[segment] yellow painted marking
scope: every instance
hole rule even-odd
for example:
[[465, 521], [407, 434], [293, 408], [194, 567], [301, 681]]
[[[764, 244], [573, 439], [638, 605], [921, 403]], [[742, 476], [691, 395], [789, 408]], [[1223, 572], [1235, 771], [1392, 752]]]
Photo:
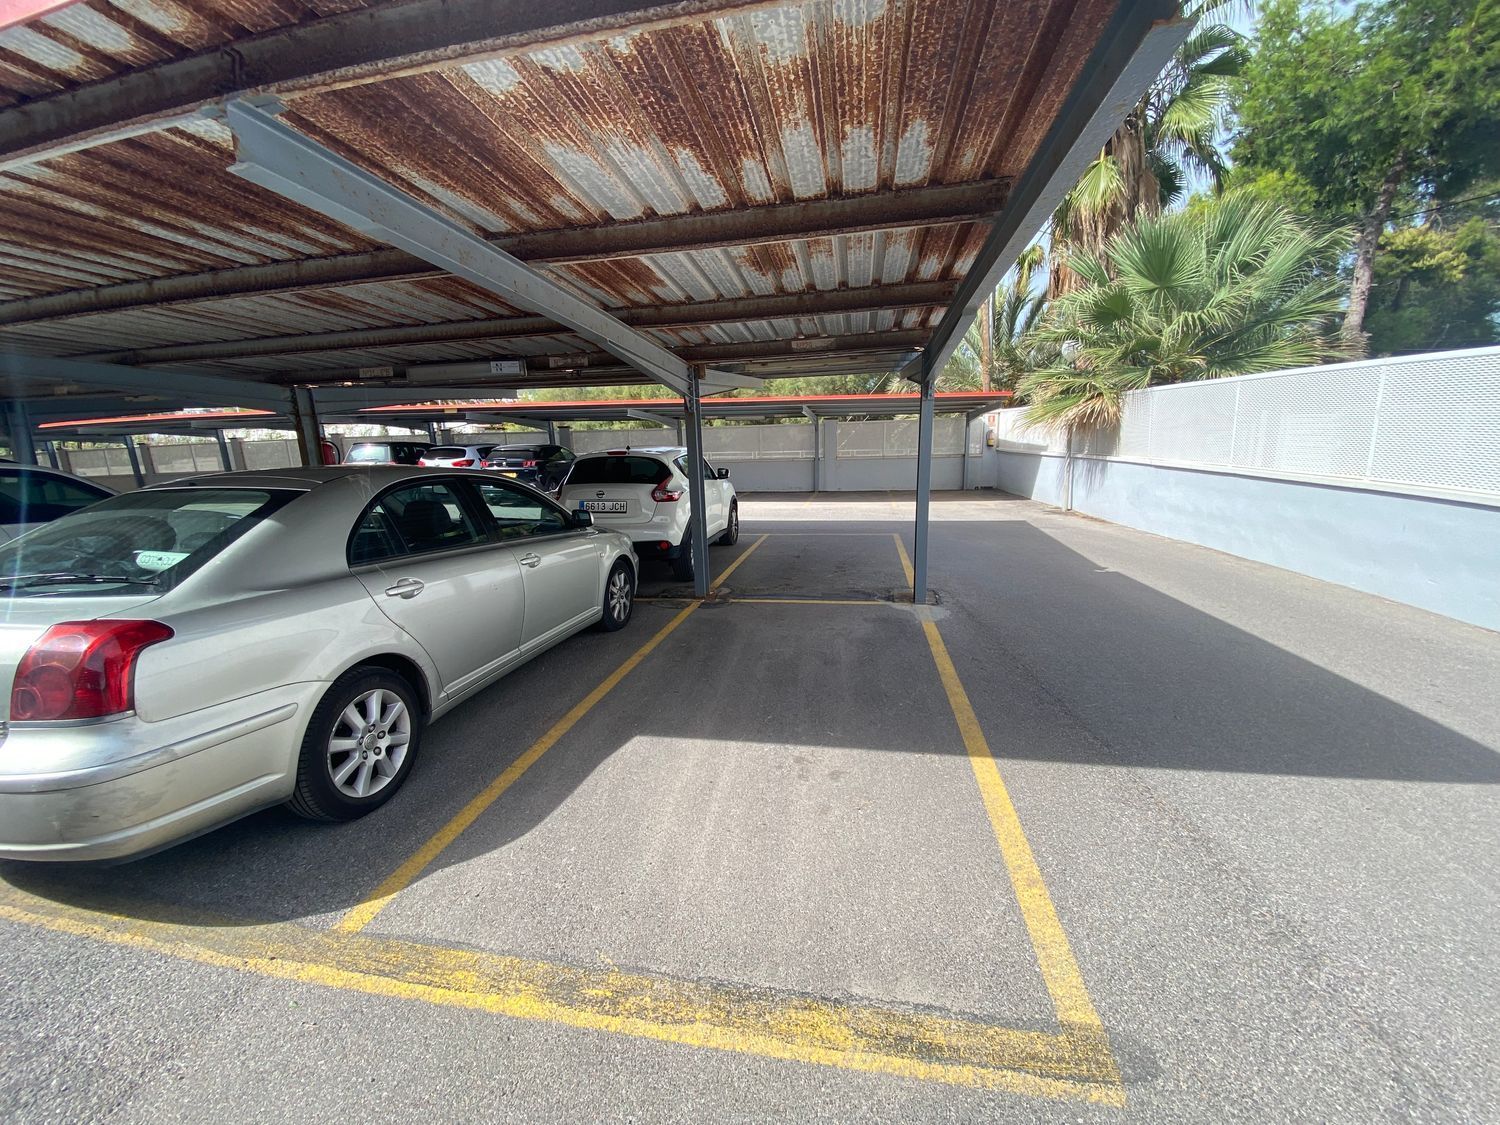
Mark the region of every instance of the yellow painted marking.
[[710, 589], [716, 589], [757, 549], [769, 538], [769, 533], [761, 535], [721, 573], [710, 583]]
[[753, 596], [749, 597], [737, 597], [728, 599], [729, 604], [822, 605], [875, 606], [890, 606], [891, 602], [874, 599], [827, 599], [805, 598], [783, 598]]
[[[395, 896], [409, 885], [486, 810], [520, 779], [533, 764], [565, 735], [607, 695], [701, 604], [695, 601], [685, 607], [644, 645], [629, 657], [551, 727], [382, 882], [369, 896], [346, 912], [333, 929], [343, 933], [357, 933], [364, 929]], [[766, 537], [762, 535], [711, 583], [714, 589], [763, 543]]]
[[331, 988], [560, 1024], [683, 1045], [1043, 1097], [1074, 1099], [1114, 1106], [1124, 1104], [1111, 1056], [1074, 1036], [1009, 1029], [972, 1021], [649, 974], [572, 966], [394, 940], [316, 931], [289, 922], [257, 926], [157, 921], [96, 912], [10, 890], [0, 900], [0, 918], [198, 963]]
[[629, 657], [575, 705], [382, 882], [371, 895], [348, 911], [335, 926], [335, 930], [345, 933], [356, 933], [365, 928], [396, 895], [408, 886], [468, 827], [497, 800], [544, 754], [612, 690], [701, 604], [695, 601], [680, 611], [644, 645]]
[[1043, 979], [1063, 1030], [1095, 1045], [1112, 1059], [1103, 1025], [1088, 995], [1083, 978], [995, 760], [935, 622], [929, 619], [921, 622], [942, 683], [968, 753], [968, 757], [1013, 886], [1022, 915], [1036, 953]]
[[908, 588], [914, 591], [915, 585], [913, 565], [899, 533], [892, 533], [899, 554], [901, 565], [907, 581]]

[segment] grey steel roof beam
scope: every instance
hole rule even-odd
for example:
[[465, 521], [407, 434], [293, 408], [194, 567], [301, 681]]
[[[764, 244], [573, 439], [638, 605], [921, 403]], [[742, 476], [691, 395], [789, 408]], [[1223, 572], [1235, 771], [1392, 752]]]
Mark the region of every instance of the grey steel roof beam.
[[647, 422], [651, 424], [669, 429], [675, 429], [678, 420], [650, 412], [636, 409], [626, 409], [625, 415], [628, 419]]
[[[780, 242], [797, 238], [992, 220], [1007, 196], [1005, 181], [958, 184], [940, 185], [821, 200], [768, 205], [732, 211], [699, 213], [600, 226], [493, 236], [488, 242], [524, 261], [555, 264], [603, 261], [647, 255]], [[72, 290], [0, 303], [0, 325], [95, 313], [233, 297], [284, 293], [372, 282], [406, 280], [442, 276], [430, 263], [399, 250], [382, 250], [246, 266]]]
[[679, 0], [649, 5], [636, 0], [550, 0], [546, 3], [498, 3], [493, 0], [415, 0], [360, 9], [241, 39], [222, 49], [162, 63], [0, 111], [0, 158], [32, 156], [141, 133], [228, 98], [261, 92], [341, 87], [439, 68], [476, 56], [495, 56], [603, 37], [616, 31], [655, 28], [704, 19], [711, 15], [761, 5], [761, 0]]
[[[565, 329], [545, 317], [508, 317], [401, 326], [182, 344], [82, 354], [75, 359], [126, 364], [177, 363], [286, 354], [296, 354], [444, 342], [472, 342], [557, 334]], [[822, 315], [944, 305], [957, 289], [957, 281], [936, 281], [718, 300], [713, 301], [609, 310], [620, 322], [633, 327], [676, 327], [773, 319], [792, 319]]]
[[270, 384], [138, 367], [129, 367], [10, 352], [0, 352], [0, 378], [11, 377], [41, 378], [126, 392], [171, 395], [192, 401], [198, 405], [215, 404], [283, 410], [290, 402], [288, 389]]
[[283, 123], [265, 109], [243, 101], [231, 101], [226, 108], [228, 123], [236, 138], [238, 160], [230, 171], [380, 242], [397, 247], [501, 297], [505, 302], [554, 319], [629, 365], [634, 366], [681, 394], [690, 386], [691, 372], [687, 363], [648, 338], [506, 252]]
[[1017, 180], [996, 223], [926, 347], [900, 371], [918, 383], [931, 382], [949, 361], [986, 296], [998, 285], [1102, 147], [1189, 34], [1194, 21], [1177, 18], [1178, 0], [1122, 0], [1028, 168]]

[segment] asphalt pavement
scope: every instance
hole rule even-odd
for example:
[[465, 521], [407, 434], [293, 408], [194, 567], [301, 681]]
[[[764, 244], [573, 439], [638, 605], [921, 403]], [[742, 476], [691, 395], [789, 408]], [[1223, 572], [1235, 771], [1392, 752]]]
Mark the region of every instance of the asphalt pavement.
[[[1500, 635], [1318, 581], [991, 493], [936, 497], [930, 571], [936, 606], [903, 604], [912, 503], [896, 494], [743, 498], [741, 543], [712, 550], [720, 587], [696, 609], [664, 572], [649, 572], [630, 628], [570, 639], [432, 727], [417, 770], [397, 800], [350, 826], [310, 825], [273, 810], [137, 863], [101, 868], [0, 864], [0, 1113], [15, 1121], [340, 1121], [416, 1115], [445, 1120], [1483, 1121], [1500, 1119], [1497, 854], [1500, 808]], [[380, 889], [457, 816], [472, 820], [387, 896]]]

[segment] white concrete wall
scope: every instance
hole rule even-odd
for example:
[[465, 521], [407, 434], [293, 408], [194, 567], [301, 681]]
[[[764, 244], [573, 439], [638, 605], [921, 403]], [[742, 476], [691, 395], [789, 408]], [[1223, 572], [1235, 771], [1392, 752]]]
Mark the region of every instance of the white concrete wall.
[[[1216, 381], [1218, 406], [1195, 402], [1190, 417], [1178, 418], [1187, 399], [1174, 387], [1128, 395], [1122, 433], [1075, 441], [1075, 449], [1113, 450], [1150, 443], [1150, 457], [1074, 453], [1071, 462], [1071, 507], [1082, 513], [1347, 586], [1500, 631], [1500, 490], [1492, 488], [1500, 446], [1500, 351], [1489, 350], [1244, 378], [1255, 386], [1237, 389], [1238, 379]], [[1067, 503], [1069, 461], [1060, 438], [1018, 426], [1019, 411], [1006, 411], [998, 421], [997, 487], [1056, 506]], [[1180, 463], [1214, 439], [1227, 450], [1246, 450], [1245, 435], [1282, 434], [1275, 453], [1300, 460], [1271, 468]], [[1404, 396], [1394, 407], [1384, 394], [1397, 379], [1411, 381], [1430, 393], [1444, 364], [1482, 376], [1454, 381], [1454, 402], [1436, 396], [1418, 413]], [[1255, 457], [1272, 447], [1258, 437], [1247, 446]], [[1343, 480], [1329, 473], [1351, 465]]]

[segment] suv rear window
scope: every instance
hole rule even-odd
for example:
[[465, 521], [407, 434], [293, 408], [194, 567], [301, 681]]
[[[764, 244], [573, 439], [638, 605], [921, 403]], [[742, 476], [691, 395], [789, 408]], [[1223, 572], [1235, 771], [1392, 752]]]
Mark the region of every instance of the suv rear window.
[[431, 459], [460, 459], [467, 456], [467, 449], [463, 447], [449, 446], [438, 446], [423, 451], [422, 456]]
[[585, 458], [576, 461], [568, 479], [568, 485], [621, 484], [636, 484], [655, 485], [671, 477], [670, 467], [652, 458], [636, 456], [612, 455]]
[[420, 458], [428, 453], [428, 447], [411, 443], [393, 442], [360, 442], [352, 446], [345, 458], [345, 463], [373, 462], [378, 463], [392, 462], [405, 465], [415, 465]]

